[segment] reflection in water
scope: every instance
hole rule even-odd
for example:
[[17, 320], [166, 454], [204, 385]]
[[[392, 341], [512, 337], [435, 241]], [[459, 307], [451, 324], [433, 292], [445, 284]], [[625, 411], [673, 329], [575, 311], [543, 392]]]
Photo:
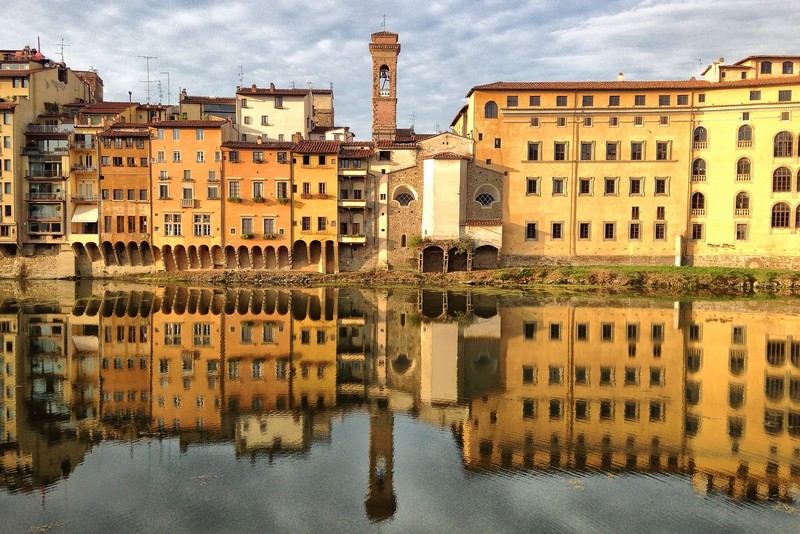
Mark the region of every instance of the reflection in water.
[[365, 293], [342, 289], [251, 290], [204, 290], [170, 287], [81, 298], [71, 305], [6, 301], [0, 304], [0, 335], [2, 339], [2, 484], [11, 492], [26, 492], [56, 483], [78, 468], [88, 451], [103, 441], [177, 436], [185, 453], [193, 443], [232, 442], [235, 455], [253, 459], [313, 454], [314, 443], [332, 443], [332, 421], [356, 412], [368, 413], [369, 427], [365, 514], [371, 522], [392, 518], [399, 506], [395, 487], [395, 414], [404, 412], [431, 426], [453, 432], [466, 470], [487, 473], [559, 470], [616, 473], [673, 473], [689, 476], [700, 494], [724, 493], [735, 499], [793, 501], [800, 481], [800, 341], [796, 340], [800, 317], [788, 304], [774, 303], [747, 310], [740, 303], [700, 302], [695, 303], [567, 301], [535, 302], [489, 295], [426, 291]]

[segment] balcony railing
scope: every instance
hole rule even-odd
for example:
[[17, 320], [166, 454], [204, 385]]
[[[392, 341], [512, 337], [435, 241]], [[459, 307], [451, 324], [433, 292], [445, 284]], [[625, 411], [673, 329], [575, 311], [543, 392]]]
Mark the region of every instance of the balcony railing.
[[61, 172], [39, 171], [41, 172], [30, 173], [26, 173], [25, 178], [32, 180], [65, 180], [66, 178]]
[[707, 178], [705, 174], [694, 174], [696, 175], [692, 175], [692, 182], [696, 183], [705, 182], [706, 182]]
[[736, 208], [735, 211], [735, 216], [740, 217], [749, 217], [750, 215], [750, 209], [748, 208]]
[[707, 211], [703, 208], [695, 208], [691, 209], [691, 215], [694, 216], [705, 216], [705, 211]]
[[48, 125], [28, 124], [26, 127], [26, 133], [49, 133], [66, 134], [74, 132], [74, 126], [70, 124], [71, 125]]
[[706, 141], [694, 141], [693, 144], [693, 148], [696, 149], [707, 149], [708, 147], [708, 142]]
[[738, 148], [751, 148], [753, 143], [752, 140], [738, 140], [737, 145]]
[[736, 179], [737, 182], [750, 182], [751, 180], [751, 174], [737, 174]]
[[72, 149], [76, 149], [91, 150], [96, 148], [96, 144], [93, 142], [80, 142], [76, 141], [71, 144]]
[[70, 200], [74, 203], [97, 203], [98, 197], [94, 195], [73, 195]]
[[73, 165], [70, 169], [74, 172], [93, 172], [97, 171], [97, 166], [95, 165]]
[[33, 193], [27, 193], [25, 197], [29, 201], [63, 201], [64, 197], [63, 193], [59, 192], [58, 193], [52, 192], [37, 192]]
[[58, 155], [67, 155], [69, 151], [68, 147], [60, 147], [48, 149], [43, 149], [37, 146], [29, 146], [27, 147], [23, 147], [21, 151], [21, 155], [24, 156], [39, 155], [43, 154], [45, 155], [49, 154]]
[[184, 208], [194, 208], [195, 206], [195, 199], [181, 199], [181, 207]]

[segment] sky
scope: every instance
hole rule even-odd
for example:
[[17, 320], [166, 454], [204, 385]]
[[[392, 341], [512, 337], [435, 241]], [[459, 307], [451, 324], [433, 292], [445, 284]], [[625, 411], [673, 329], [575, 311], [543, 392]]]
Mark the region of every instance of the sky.
[[[800, 19], [800, 4], [783, 0], [541, 0], [518, 1], [486, 0], [371, 1], [321, 0], [310, 2], [262, 0], [153, 0], [89, 2], [70, 0], [3, 0], [1, 49], [16, 49], [41, 42], [41, 51], [53, 60], [63, 60], [75, 70], [95, 69], [104, 81], [105, 101], [127, 101], [129, 90], [135, 102], [176, 103], [180, 87], [192, 95], [233, 97], [238, 85], [327, 88], [334, 87], [335, 124], [349, 127], [361, 141], [371, 138], [371, 64], [368, 49], [371, 34], [384, 28], [397, 33], [402, 47], [395, 79], [398, 97], [397, 127], [413, 127], [421, 134], [447, 130], [471, 87], [496, 81], [615, 80], [621, 71], [627, 80], [688, 79], [722, 56], [731, 63], [752, 55], [800, 55], [800, 47], [794, 37], [796, 24]], [[149, 61], [149, 100], [147, 60], [143, 56], [153, 56]]]

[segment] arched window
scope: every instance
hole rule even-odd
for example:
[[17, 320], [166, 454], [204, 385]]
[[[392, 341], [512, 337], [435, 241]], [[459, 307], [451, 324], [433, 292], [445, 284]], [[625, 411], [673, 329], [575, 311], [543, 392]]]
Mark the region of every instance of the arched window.
[[485, 104], [484, 113], [484, 118], [498, 118], [498, 109], [497, 104], [493, 101], [489, 101]]
[[735, 198], [735, 216], [750, 216], [750, 198], [748, 192], [738, 192]]
[[793, 74], [793, 63], [790, 61], [784, 61], [782, 65], [782, 73], [785, 74]]
[[691, 198], [691, 207], [694, 215], [700, 213], [694, 213], [696, 210], [701, 211], [705, 209], [705, 198], [702, 192], [695, 192]]
[[412, 201], [416, 200], [416, 196], [410, 188], [406, 186], [399, 186], [395, 191], [393, 196], [393, 200], [397, 201], [401, 207], [407, 207]]
[[788, 157], [792, 156], [793, 148], [793, 136], [790, 132], [784, 131], [776, 135], [774, 139], [774, 157]]
[[384, 64], [379, 69], [379, 90], [380, 96], [389, 96], [391, 83], [389, 67]]
[[760, 66], [760, 70], [761, 74], [771, 74], [772, 72], [772, 63], [768, 61], [763, 61]]
[[406, 248], [407, 244], [407, 239], [406, 234], [402, 234], [401, 237], [401, 248]]
[[[795, 226], [796, 228], [800, 227], [800, 206], [798, 206], [795, 213]], [[800, 366], [800, 353], [798, 353], [796, 361], [793, 355], [793, 362], [796, 366]]]
[[771, 228], [789, 228], [790, 207], [785, 203], [778, 203], [772, 207], [771, 222]]
[[739, 127], [738, 131], [737, 142], [737, 146], [740, 148], [746, 148], [752, 146], [752, 127], [746, 124]]
[[707, 140], [708, 134], [706, 128], [699, 126], [695, 128], [693, 135], [694, 148], [706, 148], [708, 139]]
[[477, 202], [484, 208], [488, 208], [492, 206], [492, 204], [500, 200], [499, 191], [493, 186], [489, 184], [483, 184], [476, 189], [474, 199]]
[[747, 176], [751, 175], [751, 159], [744, 157], [737, 160], [737, 171], [736, 169], [737, 176]]
[[791, 186], [792, 172], [787, 167], [780, 167], [773, 172], [773, 181], [772, 192], [791, 192]]
[[706, 163], [703, 159], [699, 158], [694, 161], [692, 167], [692, 176], [706, 176]]

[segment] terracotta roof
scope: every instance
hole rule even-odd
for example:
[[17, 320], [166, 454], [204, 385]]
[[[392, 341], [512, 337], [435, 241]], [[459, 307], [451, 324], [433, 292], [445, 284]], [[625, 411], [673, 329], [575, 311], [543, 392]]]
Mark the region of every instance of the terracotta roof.
[[700, 89], [704, 90], [736, 87], [796, 84], [800, 83], [800, 76], [780, 76], [778, 77], [711, 82], [704, 80], [640, 81], [590, 81], [568, 82], [498, 82], [472, 87], [465, 97], [469, 97], [474, 91], [507, 91], [560, 90], [564, 91], [573, 90], [577, 91], [596, 90], [614, 90], [618, 91], [631, 90], [662, 89], [666, 90], [673, 89]]
[[751, 60], [768, 59], [789, 60], [789, 59], [793, 60], [800, 61], [800, 56], [792, 55], [751, 55], [741, 60], [736, 62], [735, 65], [739, 65]]
[[449, 151], [444, 151], [446, 152], [442, 152], [426, 156], [422, 159], [465, 159], [467, 160], [472, 159], [468, 156]]
[[355, 149], [343, 149], [340, 153], [340, 157], [345, 158], [358, 158], [356, 159], [364, 158], [368, 158], [372, 155], [373, 151], [370, 149], [363, 149], [359, 150]]
[[202, 96], [185, 96], [180, 102], [190, 104], [215, 103], [230, 104], [235, 104], [236, 100], [234, 97], [224, 97]]
[[400, 36], [396, 33], [384, 30], [381, 31], [372, 33], [371, 35], [374, 36]]
[[338, 153], [340, 148], [341, 142], [337, 141], [312, 141], [304, 140], [297, 143], [294, 152], [302, 154], [309, 154], [313, 153], [326, 154]]
[[265, 150], [291, 150], [295, 147], [294, 143], [288, 142], [271, 142], [271, 141], [260, 143], [233, 141], [225, 141], [221, 146], [225, 148], [242, 149]]
[[228, 122], [227, 120], [169, 120], [165, 121], [157, 121], [150, 124], [152, 126], [158, 128], [217, 128]]
[[138, 106], [139, 102], [98, 102], [96, 103], [88, 104], [83, 108], [82, 112], [86, 114], [98, 114], [119, 113], [128, 109], [132, 105]]
[[489, 219], [487, 220], [466, 220], [459, 224], [462, 226], [502, 226], [502, 219]]
[[147, 125], [139, 123], [120, 122], [116, 122], [110, 125], [110, 129], [119, 129], [123, 128], [134, 129], [147, 129]]
[[[309, 89], [287, 88], [289, 89], [275, 88], [261, 88], [254, 86], [250, 87], [241, 87], [237, 88], [237, 94], [250, 95], [263, 95], [286, 96], [304, 96], [309, 93]], [[310, 91], [314, 94], [332, 94], [333, 90], [313, 89]]]
[[15, 102], [0, 102], [0, 109], [7, 110], [13, 110], [18, 104]]
[[401, 143], [389, 140], [378, 140], [376, 143], [376, 147], [381, 148], [407, 149], [417, 149], [418, 147], [413, 143]]
[[111, 129], [100, 133], [98, 137], [120, 137], [143, 138], [149, 138], [150, 136], [149, 130], [143, 129]]
[[167, 106], [166, 105], [156, 104], [140, 104], [137, 109], [153, 109], [166, 110]]
[[370, 147], [370, 148], [374, 147], [374, 143], [371, 141], [350, 141], [344, 142], [340, 143], [343, 148], [354, 147]]

